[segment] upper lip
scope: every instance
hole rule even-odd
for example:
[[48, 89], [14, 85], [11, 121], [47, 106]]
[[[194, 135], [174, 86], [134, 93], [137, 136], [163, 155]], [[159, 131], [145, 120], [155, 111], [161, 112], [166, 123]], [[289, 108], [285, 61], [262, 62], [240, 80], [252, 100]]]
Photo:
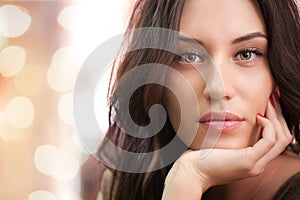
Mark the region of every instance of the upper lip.
[[243, 119], [239, 116], [231, 112], [211, 112], [204, 114], [200, 119], [200, 123], [203, 123], [213, 121], [242, 121]]

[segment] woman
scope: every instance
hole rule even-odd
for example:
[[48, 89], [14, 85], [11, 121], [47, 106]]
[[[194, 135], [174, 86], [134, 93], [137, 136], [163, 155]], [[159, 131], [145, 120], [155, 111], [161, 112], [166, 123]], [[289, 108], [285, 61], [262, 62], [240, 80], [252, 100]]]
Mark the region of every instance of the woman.
[[[292, 140], [292, 134], [299, 143], [300, 95], [300, 61], [298, 57], [300, 50], [300, 20], [297, 5], [294, 0], [258, 0], [254, 1], [242, 0], [189, 0], [183, 1], [161, 0], [137, 0], [129, 22], [128, 29], [144, 27], [159, 27], [178, 31], [182, 35], [177, 38], [175, 34], [162, 40], [159, 33], [151, 29], [145, 35], [138, 32], [131, 32], [126, 35], [124, 46], [129, 47], [130, 51], [124, 54], [115, 66], [115, 81], [112, 85], [110, 104], [110, 125], [107, 135], [108, 140], [104, 141], [98, 151], [100, 161], [109, 166], [102, 178], [102, 191], [105, 199], [288, 199], [298, 199], [300, 195], [299, 189], [294, 189], [300, 186], [300, 159], [296, 154], [286, 149]], [[151, 107], [158, 103], [166, 108], [167, 115], [166, 122], [158, 133], [150, 137], [142, 137], [149, 134], [145, 128], [127, 129], [126, 124], [132, 119], [138, 127], [145, 127], [152, 123], [160, 124], [162, 112], [151, 114]], [[122, 78], [132, 70], [147, 63], [158, 63], [171, 68], [156, 73], [150, 65], [137, 76], [132, 76], [124, 82]], [[157, 151], [175, 140], [179, 151], [171, 155], [176, 159], [170, 163], [166, 162], [168, 156]], [[159, 152], [152, 155], [150, 159], [120, 156], [119, 151], [110, 147], [111, 142], [124, 150], [142, 155], [151, 152]], [[128, 88], [134, 88], [135, 82], [146, 81], [158, 76], [163, 85], [171, 86], [172, 90], [154, 82], [140, 86], [132, 93], [128, 92]], [[140, 41], [146, 46], [153, 42], [158, 46], [171, 46], [175, 44], [176, 53], [168, 51], [164, 48], [135, 48]], [[122, 170], [126, 164], [135, 164], [135, 170]], [[178, 77], [181, 77], [189, 83], [186, 90]], [[127, 119], [124, 108], [127, 104], [131, 118]], [[181, 106], [189, 110], [187, 117]]]

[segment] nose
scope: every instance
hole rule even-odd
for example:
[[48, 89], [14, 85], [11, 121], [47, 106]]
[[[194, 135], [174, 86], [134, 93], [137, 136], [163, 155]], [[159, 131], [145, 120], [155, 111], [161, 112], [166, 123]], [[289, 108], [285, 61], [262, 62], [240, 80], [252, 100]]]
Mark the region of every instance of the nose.
[[234, 95], [234, 76], [233, 71], [232, 71], [230, 66], [226, 65], [223, 61], [223, 64], [220, 64], [216, 65], [216, 62], [213, 67], [212, 65], [206, 73], [206, 76], [204, 77], [205, 81], [205, 86], [203, 90], [203, 95], [208, 101], [213, 102], [225, 100], [230, 100]]

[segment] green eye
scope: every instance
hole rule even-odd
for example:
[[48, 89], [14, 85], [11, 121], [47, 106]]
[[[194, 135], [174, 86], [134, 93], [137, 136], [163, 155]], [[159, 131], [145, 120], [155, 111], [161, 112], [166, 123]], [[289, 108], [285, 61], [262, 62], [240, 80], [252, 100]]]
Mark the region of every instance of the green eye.
[[194, 54], [188, 54], [190, 55], [186, 55], [185, 54], [184, 59], [187, 63], [192, 63], [196, 61], [197, 60], [197, 56]]
[[203, 58], [199, 55], [197, 53], [187, 52], [188, 53], [183, 53], [179, 55], [179, 61], [181, 62], [190, 64], [196, 62], [203, 62]]

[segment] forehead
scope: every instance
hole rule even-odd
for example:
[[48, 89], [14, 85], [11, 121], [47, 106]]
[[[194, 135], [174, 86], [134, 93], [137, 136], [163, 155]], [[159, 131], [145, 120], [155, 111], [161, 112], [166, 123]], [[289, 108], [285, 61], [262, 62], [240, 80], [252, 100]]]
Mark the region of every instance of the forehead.
[[254, 0], [187, 0], [184, 6], [180, 23], [180, 32], [186, 35], [197, 38], [210, 37], [222, 38], [223, 39], [228, 37], [233, 38], [239, 37], [250, 32], [261, 32], [266, 34], [265, 26], [263, 18], [257, 5]]

